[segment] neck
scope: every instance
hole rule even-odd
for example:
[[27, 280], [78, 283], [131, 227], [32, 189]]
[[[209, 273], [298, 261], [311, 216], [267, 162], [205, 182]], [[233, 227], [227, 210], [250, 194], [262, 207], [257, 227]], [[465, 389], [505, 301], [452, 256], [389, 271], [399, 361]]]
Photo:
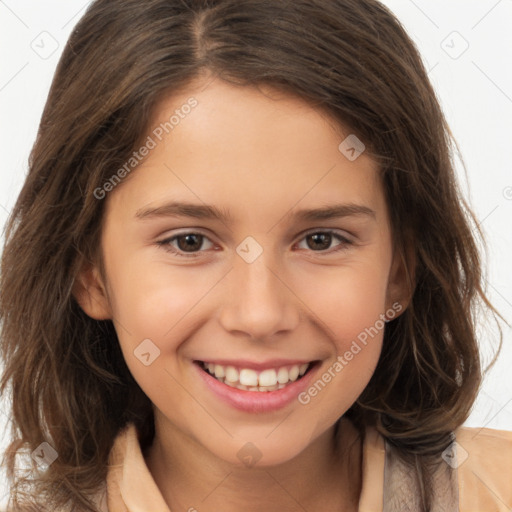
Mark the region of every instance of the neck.
[[299, 510], [318, 511], [332, 510], [349, 512], [356, 511], [362, 484], [361, 471], [361, 455], [362, 445], [356, 430], [348, 420], [342, 420], [337, 434], [334, 426], [315, 440], [300, 454], [287, 462], [275, 466], [243, 468], [236, 467], [214, 456], [203, 447], [167, 423], [159, 422], [155, 416], [155, 439], [146, 456], [147, 465], [171, 512], [196, 510], [200, 512], [218, 511], [229, 512], [255, 512], [263, 510], [270, 512], [295, 512]]

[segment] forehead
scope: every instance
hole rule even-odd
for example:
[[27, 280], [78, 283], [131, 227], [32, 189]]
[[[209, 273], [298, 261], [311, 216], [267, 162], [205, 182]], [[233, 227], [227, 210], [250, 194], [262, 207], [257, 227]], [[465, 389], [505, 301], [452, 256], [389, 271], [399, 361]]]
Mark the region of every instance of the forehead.
[[123, 196], [124, 202], [136, 204], [137, 208], [169, 198], [215, 203], [242, 211], [254, 206], [262, 210], [280, 204], [288, 208], [299, 202], [304, 206], [313, 200], [328, 203], [334, 200], [375, 203], [382, 199], [377, 164], [363, 152], [356, 160], [350, 160], [340, 146], [343, 141], [354, 136], [349, 130], [322, 111], [301, 99], [268, 87], [240, 87], [217, 80], [207, 83], [197, 83], [162, 100], [155, 109], [148, 135], [154, 143], [148, 155], [116, 193]]

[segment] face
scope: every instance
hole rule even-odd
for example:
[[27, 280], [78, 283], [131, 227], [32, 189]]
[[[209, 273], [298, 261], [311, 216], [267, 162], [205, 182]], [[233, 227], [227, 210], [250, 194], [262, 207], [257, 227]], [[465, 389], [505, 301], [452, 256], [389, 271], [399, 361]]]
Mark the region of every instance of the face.
[[385, 314], [398, 317], [403, 286], [392, 245], [389, 217], [377, 165], [366, 155], [338, 147], [351, 133], [303, 101], [270, 89], [239, 87], [216, 81], [189, 87], [186, 92], [174, 95], [159, 104], [147, 141], [148, 154], [126, 181], [108, 193], [102, 236], [102, 249], [106, 279], [102, 282], [97, 271], [84, 275], [80, 303], [92, 318], [112, 318], [126, 362], [135, 379], [154, 404], [156, 421], [227, 462], [240, 464], [247, 450], [257, 452], [262, 464], [280, 464], [297, 455], [334, 425], [361, 394], [374, 372], [381, 350]]

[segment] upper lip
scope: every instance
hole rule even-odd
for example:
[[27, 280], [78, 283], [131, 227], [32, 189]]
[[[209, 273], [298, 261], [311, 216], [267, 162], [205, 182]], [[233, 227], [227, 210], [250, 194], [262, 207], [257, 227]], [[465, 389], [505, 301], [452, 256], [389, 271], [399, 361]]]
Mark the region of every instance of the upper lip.
[[251, 361], [243, 359], [232, 360], [222, 359], [201, 359], [200, 361], [204, 363], [217, 364], [223, 366], [232, 366], [236, 368], [240, 368], [251, 369], [259, 371], [271, 368], [276, 368], [313, 363], [314, 360], [283, 359], [274, 359], [261, 362]]

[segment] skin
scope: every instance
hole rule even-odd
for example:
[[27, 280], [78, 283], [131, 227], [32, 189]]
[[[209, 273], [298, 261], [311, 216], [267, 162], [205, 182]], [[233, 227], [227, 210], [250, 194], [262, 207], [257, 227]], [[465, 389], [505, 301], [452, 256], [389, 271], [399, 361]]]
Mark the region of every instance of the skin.
[[[127, 365], [137, 381], [154, 405], [156, 437], [146, 457], [149, 468], [171, 510], [236, 511], [357, 510], [361, 481], [361, 444], [349, 422], [344, 421], [335, 447], [334, 424], [358, 398], [372, 376], [381, 351], [382, 330], [305, 406], [296, 400], [279, 411], [260, 413], [242, 412], [219, 400], [198, 377], [192, 360], [296, 358], [321, 361], [318, 378], [350, 348], [352, 341], [398, 301], [406, 309], [404, 271], [392, 245], [389, 215], [376, 164], [364, 153], [351, 162], [337, 148], [351, 132], [302, 100], [268, 88], [238, 87], [217, 79], [209, 83], [199, 81], [159, 103], [151, 127], [164, 122], [193, 95], [199, 104], [157, 145], [131, 175], [105, 198], [107, 202], [101, 241], [106, 280], [101, 277], [98, 266], [84, 267], [75, 295], [86, 313], [96, 319], [113, 319]], [[135, 212], [159, 206], [171, 200], [213, 205], [231, 213], [231, 221], [168, 216], [137, 218]], [[329, 204], [354, 204], [368, 206], [375, 215], [354, 215], [318, 221], [299, 221], [293, 216], [298, 210], [321, 207]], [[177, 240], [169, 244], [186, 256], [174, 255], [156, 242], [190, 232], [206, 235], [191, 258]], [[249, 265], [235, 250], [248, 235], [261, 245], [263, 253]], [[133, 352], [148, 337], [161, 351], [150, 367], [143, 365]], [[248, 440], [256, 445], [262, 457], [254, 467], [245, 467], [236, 454]], [[345, 243], [332, 236], [323, 247], [308, 235], [331, 229], [352, 243]]]

